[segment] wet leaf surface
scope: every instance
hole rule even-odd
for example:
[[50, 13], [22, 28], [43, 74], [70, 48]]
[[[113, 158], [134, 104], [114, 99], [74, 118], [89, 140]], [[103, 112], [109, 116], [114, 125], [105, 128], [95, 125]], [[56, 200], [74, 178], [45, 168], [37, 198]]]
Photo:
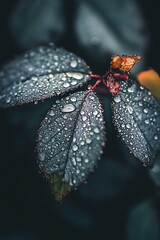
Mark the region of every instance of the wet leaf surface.
[[68, 96], [68, 97], [62, 99], [54, 104], [44, 120], [39, 131], [38, 144], [38, 155], [41, 169], [49, 179], [53, 191], [57, 200], [61, 200], [64, 195], [72, 189], [75, 188], [85, 181], [87, 177], [97, 163], [97, 161], [100, 157], [104, 143], [105, 137], [104, 125], [102, 113], [101, 105], [96, 95], [92, 92], [88, 94], [85, 92], [78, 92]]
[[89, 73], [90, 69], [82, 59], [78, 57], [74, 54], [60, 48], [57, 48], [52, 45], [47, 47], [39, 47], [29, 51], [20, 57], [11, 62], [3, 68], [0, 74], [0, 106], [7, 107], [26, 103], [40, 100], [64, 93], [77, 87], [81, 85], [85, 82], [90, 79]]
[[146, 165], [152, 165], [156, 156], [160, 150], [160, 101], [154, 98], [148, 90], [141, 86], [134, 80], [131, 79], [127, 82], [122, 82], [121, 88], [119, 93], [115, 96], [112, 103], [114, 123], [117, 129], [120, 136], [130, 150], [134, 155], [134, 156], [140, 160]]

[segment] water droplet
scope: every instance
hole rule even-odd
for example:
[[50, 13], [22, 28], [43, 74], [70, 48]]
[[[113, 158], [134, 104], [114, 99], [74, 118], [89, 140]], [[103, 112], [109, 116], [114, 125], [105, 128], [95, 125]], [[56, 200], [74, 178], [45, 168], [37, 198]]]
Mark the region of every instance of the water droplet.
[[128, 111], [131, 115], [133, 112], [133, 108], [131, 106], [127, 106]]
[[74, 79], [71, 83], [71, 85], [76, 85], [77, 83], [76, 79], [75, 81]]
[[134, 83], [129, 89], [128, 87], [128, 92], [132, 92], [131, 93], [135, 91], [136, 85]]
[[6, 103], [10, 103], [11, 99], [9, 96], [6, 100]]
[[145, 121], [146, 124], [149, 124], [149, 120], [147, 118]]
[[77, 151], [78, 150], [78, 146], [77, 145], [73, 145], [73, 148], [72, 146], [73, 151]]
[[121, 101], [121, 100], [120, 96], [115, 96], [114, 99], [115, 102], [117, 103]]
[[75, 106], [72, 104], [67, 104], [60, 110], [63, 112], [73, 112], [75, 110]]
[[83, 122], [84, 121], [88, 120], [87, 119], [87, 118], [84, 114], [82, 117]]
[[55, 114], [53, 110], [51, 110], [49, 114], [50, 116], [54, 116], [54, 114]]
[[77, 157], [76, 156], [76, 161], [79, 162], [81, 162], [81, 158]]
[[72, 161], [73, 165], [76, 166], [76, 161], [74, 157], [73, 156]]
[[94, 117], [95, 116], [99, 113], [98, 112], [96, 109], [93, 113]]
[[76, 97], [71, 97], [71, 99], [69, 99], [73, 102], [76, 102], [77, 101]]
[[70, 86], [71, 85], [67, 82], [66, 82], [62, 85], [66, 88]]
[[131, 126], [128, 122], [128, 124], [126, 124], [126, 128], [129, 128], [127, 129], [131, 128]]
[[142, 111], [144, 111], [144, 113], [148, 113], [148, 109], [146, 108]]
[[93, 141], [91, 139], [87, 138], [86, 141], [87, 144], [89, 144]]
[[87, 163], [89, 162], [89, 159], [85, 159], [84, 162]]
[[45, 159], [45, 153], [39, 153], [39, 159], [42, 161], [46, 160]]
[[69, 77], [75, 78], [75, 79], [79, 80], [83, 78], [83, 74], [82, 73], [72, 72], [68, 72], [65, 74]]
[[158, 135], [156, 135], [158, 134], [154, 135], [154, 139], [157, 140], [158, 140]]
[[96, 127], [96, 129], [95, 127], [93, 131], [96, 133], [99, 133], [99, 129]]
[[77, 61], [73, 60], [74, 61], [71, 61], [70, 65], [73, 69], [74, 68], [77, 66]]

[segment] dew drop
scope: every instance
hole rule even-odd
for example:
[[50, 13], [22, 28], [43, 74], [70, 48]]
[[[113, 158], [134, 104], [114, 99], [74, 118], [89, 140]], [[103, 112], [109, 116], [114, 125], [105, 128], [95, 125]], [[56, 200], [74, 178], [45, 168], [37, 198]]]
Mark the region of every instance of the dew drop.
[[126, 128], [129, 128], [127, 129], [131, 128], [131, 126], [128, 122], [128, 124], [126, 124]]
[[69, 99], [73, 102], [76, 102], [77, 101], [76, 97], [71, 97], [71, 99]]
[[54, 114], [55, 114], [53, 110], [51, 110], [49, 114], [50, 116], [54, 116]]
[[89, 159], [85, 159], [84, 162], [87, 163], [89, 162]]
[[136, 85], [134, 83], [129, 89], [128, 87], [128, 92], [132, 92], [131, 93], [135, 91]]
[[75, 79], [79, 80], [83, 78], [83, 74], [82, 73], [72, 72], [68, 72], [65, 74], [69, 77], [75, 78]]
[[117, 103], [121, 101], [121, 100], [120, 96], [115, 96], [114, 99], [115, 102]]
[[146, 124], [149, 124], [149, 120], [147, 118], [145, 121]]
[[11, 99], [9, 96], [6, 100], [6, 103], [10, 103]]
[[154, 139], [157, 140], [158, 140], [158, 135], [156, 135], [158, 134], [154, 135]]
[[76, 79], [75, 81], [74, 79], [71, 83], [71, 85], [76, 85], [77, 83]]
[[87, 138], [86, 141], [87, 144], [89, 144], [93, 141], [91, 139]]
[[72, 146], [73, 151], [77, 151], [78, 150], [78, 146], [77, 145], [73, 145], [73, 148]]
[[84, 121], [88, 120], [87, 119], [87, 118], [84, 114], [82, 117], [83, 122]]
[[96, 109], [93, 113], [94, 117], [95, 116], [99, 113], [98, 112]]
[[127, 106], [128, 111], [131, 115], [133, 112], [133, 108], [131, 106]]
[[75, 106], [72, 104], [67, 104], [60, 110], [63, 112], [73, 112], [75, 110]]
[[70, 66], [73, 68], [77, 67], [77, 61], [73, 60], [72, 62], [71, 60]]
[[99, 133], [99, 129], [96, 127], [96, 129], [95, 127], [93, 131], [96, 133]]
[[148, 113], [148, 109], [146, 108], [142, 111], [144, 111], [144, 113]]
[[70, 86], [70, 84], [66, 82], [62, 85], [66, 88]]

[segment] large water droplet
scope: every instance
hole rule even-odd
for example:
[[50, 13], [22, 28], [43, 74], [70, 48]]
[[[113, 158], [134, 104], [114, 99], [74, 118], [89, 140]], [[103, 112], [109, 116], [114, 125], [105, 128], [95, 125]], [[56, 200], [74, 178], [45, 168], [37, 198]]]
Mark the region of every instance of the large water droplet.
[[67, 104], [60, 110], [63, 112], [73, 112], [75, 110], [75, 106], [72, 104]]
[[96, 129], [95, 127], [93, 131], [96, 133], [99, 133], [99, 129], [96, 127]]
[[121, 101], [121, 100], [120, 96], [115, 96], [114, 99], [115, 102], [117, 103]]
[[71, 97], [71, 99], [69, 99], [73, 102], [76, 102], [77, 101], [76, 97]]
[[55, 114], [53, 110], [51, 110], [49, 114], [50, 116], [54, 116]]
[[158, 140], [158, 135], [156, 135], [158, 134], [154, 135], [154, 139], [157, 140]]
[[72, 72], [68, 72], [65, 74], [69, 77], [75, 78], [75, 79], [79, 80], [83, 78], [83, 74], [82, 73]]
[[66, 82], [62, 85], [66, 88], [70, 86], [70, 84]]
[[129, 89], [128, 87], [128, 92], [132, 92], [131, 93], [135, 91], [136, 85], [134, 83]]
[[127, 105], [128, 112], [131, 114], [133, 113], [133, 108], [132, 107]]
[[86, 141], [87, 144], [89, 144], [93, 141], [91, 139], [87, 138]]
[[77, 145], [73, 145], [73, 148], [72, 146], [73, 151], [77, 151], [78, 150], [78, 146]]
[[126, 124], [126, 128], [129, 128], [127, 129], [131, 128], [131, 126], [128, 122], [128, 124]]
[[142, 111], [144, 111], [144, 113], [148, 113], [148, 109], [146, 108]]
[[84, 114], [82, 117], [83, 122], [84, 121], [88, 120], [87, 119], [87, 118]]
[[71, 61], [70, 65], [73, 69], [74, 68], [77, 66], [77, 61], [73, 60], [74, 61]]

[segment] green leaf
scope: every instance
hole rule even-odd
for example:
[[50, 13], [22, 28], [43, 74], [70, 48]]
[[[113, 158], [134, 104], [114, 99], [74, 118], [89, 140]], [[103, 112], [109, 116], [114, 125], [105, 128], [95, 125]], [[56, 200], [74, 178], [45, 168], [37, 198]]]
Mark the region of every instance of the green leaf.
[[56, 199], [59, 200], [71, 190], [77, 187], [86, 180], [89, 174], [94, 168], [102, 152], [102, 146], [104, 145], [105, 135], [103, 118], [101, 105], [97, 97], [93, 92], [89, 93], [85, 92], [78, 92], [61, 99], [54, 104], [44, 120], [39, 131], [37, 151], [38, 153], [40, 167], [49, 180]]

